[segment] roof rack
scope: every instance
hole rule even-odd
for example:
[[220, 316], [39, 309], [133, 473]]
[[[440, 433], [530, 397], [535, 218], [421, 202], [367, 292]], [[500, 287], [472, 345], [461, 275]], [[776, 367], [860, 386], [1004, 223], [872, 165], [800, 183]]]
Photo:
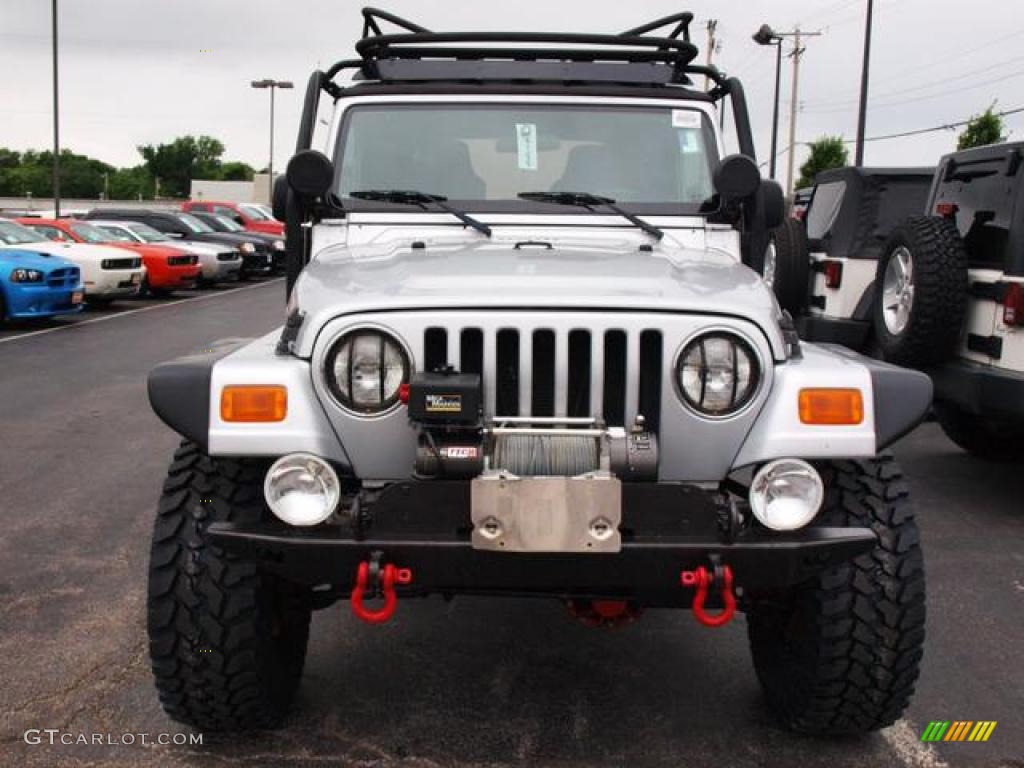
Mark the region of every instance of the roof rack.
[[[355, 47], [360, 58], [341, 60], [325, 71], [315, 71], [309, 80], [296, 151], [310, 147], [320, 93], [325, 92], [337, 100], [345, 89], [333, 81], [343, 70], [355, 70], [355, 79], [398, 84], [433, 82], [465, 82], [606, 84], [685, 88], [693, 85], [691, 76], [705, 77], [715, 85], [706, 95], [715, 101], [731, 96], [739, 132], [741, 151], [753, 157], [753, 143], [741, 84], [733, 78], [728, 78], [715, 67], [692, 64], [699, 51], [689, 38], [693, 13], [681, 12], [660, 18], [617, 34], [526, 32], [436, 32], [385, 11], [370, 7], [362, 9], [363, 23], [362, 35]], [[399, 32], [385, 32], [381, 25], [396, 27]]]
[[[717, 81], [717, 71], [691, 65], [699, 52], [690, 40], [689, 26], [694, 16], [688, 12], [677, 13], [616, 34], [551, 33], [547, 32], [435, 32], [383, 10], [363, 8], [363, 31], [355, 49], [361, 58], [338, 62], [326, 72], [326, 80], [333, 85], [333, 78], [345, 69], [357, 69], [356, 78], [386, 82], [463, 81], [535, 81], [606, 82], [654, 85], [692, 85], [689, 74], [705, 75]], [[397, 33], [385, 33], [382, 22], [397, 28]], [[671, 27], [664, 36], [650, 34]]]

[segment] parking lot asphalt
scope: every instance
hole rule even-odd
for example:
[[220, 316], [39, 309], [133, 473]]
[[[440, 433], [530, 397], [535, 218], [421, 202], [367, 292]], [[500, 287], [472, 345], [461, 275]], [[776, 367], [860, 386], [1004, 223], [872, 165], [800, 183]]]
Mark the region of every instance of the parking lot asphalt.
[[[929, 614], [926, 655], [917, 694], [905, 719], [881, 734], [836, 740], [802, 738], [777, 730], [759, 692], [747, 649], [743, 619], [716, 631], [698, 626], [688, 612], [651, 611], [635, 625], [610, 632], [577, 625], [556, 602], [472, 599], [407, 601], [389, 625], [371, 628], [353, 619], [345, 602], [315, 615], [306, 673], [290, 724], [278, 732], [204, 736], [202, 746], [142, 746], [138, 734], [190, 733], [162, 715], [150, 677], [144, 632], [146, 563], [155, 501], [176, 437], [149, 411], [144, 375], [161, 360], [202, 349], [218, 338], [260, 335], [283, 319], [282, 284], [275, 281], [180, 302], [145, 302], [57, 323], [0, 332], [0, 765], [193, 765], [208, 766], [403, 765], [828, 766], [1024, 766], [1024, 467], [981, 463], [962, 454], [930, 423], [896, 446], [915, 496], [927, 562]], [[999, 722], [987, 743], [920, 744], [919, 736], [930, 720], [994, 720]], [[54, 729], [77, 736], [136, 734], [134, 745], [28, 745], [23, 738], [27, 729]]]

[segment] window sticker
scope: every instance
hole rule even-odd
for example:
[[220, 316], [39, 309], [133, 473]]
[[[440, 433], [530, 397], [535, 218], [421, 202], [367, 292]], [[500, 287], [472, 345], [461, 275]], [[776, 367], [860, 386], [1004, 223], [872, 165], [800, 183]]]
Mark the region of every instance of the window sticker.
[[677, 109], [672, 111], [672, 123], [673, 127], [695, 129], [701, 127], [701, 113], [694, 110]]
[[516, 124], [517, 157], [518, 169], [523, 170], [536, 171], [538, 167], [537, 124]]
[[699, 144], [697, 131], [693, 130], [681, 130], [679, 134], [680, 149], [683, 154], [695, 154], [700, 153], [701, 149]]

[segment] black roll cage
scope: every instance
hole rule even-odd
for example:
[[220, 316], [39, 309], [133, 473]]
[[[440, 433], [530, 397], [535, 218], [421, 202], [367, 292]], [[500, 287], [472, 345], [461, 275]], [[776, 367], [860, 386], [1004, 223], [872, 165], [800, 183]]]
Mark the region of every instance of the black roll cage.
[[[342, 72], [353, 69], [355, 82], [375, 81], [380, 86], [410, 87], [436, 84], [443, 94], [444, 87], [500, 84], [524, 88], [600, 86], [635, 92], [639, 96], [652, 93], [718, 102], [730, 97], [739, 152], [757, 163], [745, 93], [739, 79], [728, 77], [716, 68], [692, 63], [699, 53], [689, 36], [693, 13], [678, 12], [616, 34], [528, 32], [435, 32], [384, 10], [363, 8], [363, 32], [355, 47], [359, 58], [339, 60], [325, 71], [316, 69], [308, 80], [296, 145], [296, 154], [311, 149], [321, 95], [325, 93], [337, 101], [349, 90], [334, 81]], [[288, 249], [286, 290], [288, 294], [308, 258], [307, 230], [302, 225], [309, 211], [300, 197], [283, 184], [280, 210], [285, 211]], [[762, 192], [744, 210], [744, 252], [761, 252], [767, 243]], [[692, 90], [693, 77], [705, 77], [715, 85], [706, 94]], [[398, 33], [384, 33], [382, 22], [397, 28]]]

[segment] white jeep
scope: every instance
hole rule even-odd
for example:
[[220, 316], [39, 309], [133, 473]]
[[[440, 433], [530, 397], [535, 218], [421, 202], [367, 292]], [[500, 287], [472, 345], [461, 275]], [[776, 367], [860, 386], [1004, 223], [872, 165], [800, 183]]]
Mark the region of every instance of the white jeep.
[[[171, 465], [157, 514], [150, 567], [148, 623], [154, 673], [162, 703], [170, 716], [204, 729], [264, 727], [280, 723], [300, 682], [312, 610], [346, 599], [357, 617], [373, 624], [401, 618], [400, 600], [431, 595], [537, 596], [564, 600], [577, 617], [598, 627], [632, 621], [646, 608], [691, 608], [699, 622], [713, 628], [746, 611], [753, 659], [771, 707], [785, 726], [812, 733], [857, 733], [891, 724], [907, 706], [918, 672], [924, 637], [924, 572], [916, 525], [901, 471], [883, 449], [920, 422], [932, 399], [929, 378], [836, 348], [801, 343], [752, 263], [760, 263], [784, 211], [780, 188], [759, 178], [741, 84], [696, 64], [685, 12], [619, 34], [435, 33], [386, 13], [368, 10], [356, 57], [310, 77], [295, 156], [275, 193], [275, 213], [287, 222], [289, 300], [282, 330], [161, 365], [149, 375], [154, 411], [185, 439]], [[309, 149], [323, 95], [334, 106], [321, 152]], [[739, 154], [727, 155], [718, 112], [728, 97]], [[706, 94], [691, 82], [706, 75], [714, 85]]]

